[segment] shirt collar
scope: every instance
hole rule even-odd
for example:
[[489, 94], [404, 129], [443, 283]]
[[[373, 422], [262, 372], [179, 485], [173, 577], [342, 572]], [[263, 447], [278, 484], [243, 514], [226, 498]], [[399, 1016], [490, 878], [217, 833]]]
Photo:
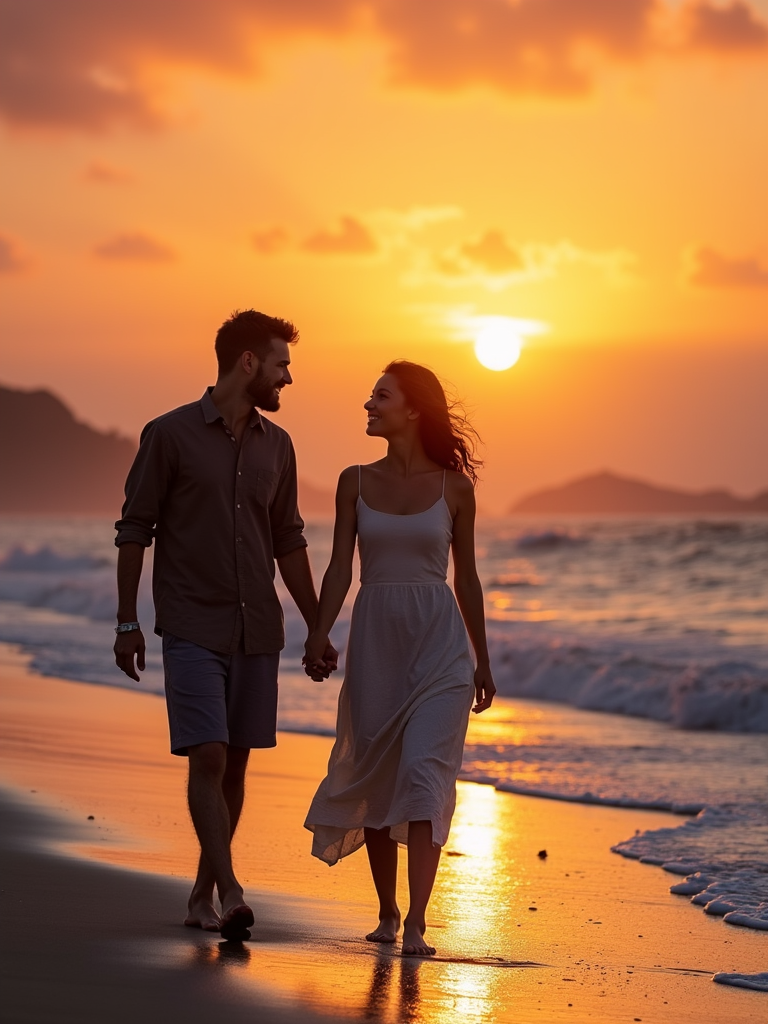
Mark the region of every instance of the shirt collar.
[[[201, 399], [201, 407], [206, 424], [214, 423], [220, 420], [223, 422], [223, 417], [211, 397], [213, 386], [209, 386], [205, 392]], [[263, 433], [265, 430], [262, 419], [257, 409], [254, 407], [252, 411], [252, 416], [249, 422], [249, 428], [258, 427]]]

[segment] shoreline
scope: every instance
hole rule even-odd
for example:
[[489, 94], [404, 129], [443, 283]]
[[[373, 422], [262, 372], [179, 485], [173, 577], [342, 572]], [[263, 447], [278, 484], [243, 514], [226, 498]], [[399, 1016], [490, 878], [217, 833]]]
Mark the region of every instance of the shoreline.
[[[435, 961], [417, 962], [361, 940], [373, 921], [375, 905], [364, 856], [351, 857], [332, 869], [311, 859], [302, 817], [331, 747], [328, 738], [280, 733], [278, 749], [253, 752], [244, 822], [235, 841], [236, 864], [258, 915], [253, 938], [233, 960], [219, 938], [180, 927], [189, 874], [194, 866], [196, 846], [183, 802], [185, 763], [168, 755], [164, 705], [154, 696], [37, 676], [25, 667], [25, 658], [4, 648], [0, 697], [0, 778], [14, 796], [1, 810], [15, 840], [1, 852], [14, 860], [9, 905], [18, 885], [16, 872], [41, 879], [48, 901], [40, 912], [11, 914], [9, 978], [20, 1000], [13, 1020], [101, 1021], [88, 995], [94, 985], [85, 952], [98, 946], [111, 981], [96, 986], [113, 1019], [169, 1019], [160, 1007], [183, 975], [195, 992], [201, 1021], [219, 999], [233, 1021], [258, 1006], [263, 1020], [326, 1018], [458, 1022], [474, 1015], [501, 1021], [618, 1020], [757, 1022], [765, 1017], [765, 994], [711, 984], [713, 973], [765, 970], [765, 935], [725, 926], [669, 895], [669, 880], [661, 871], [611, 854], [609, 847], [641, 829], [669, 822], [668, 813], [570, 804], [459, 782], [456, 818], [440, 869], [428, 927], [439, 954]], [[35, 958], [37, 987], [30, 991], [25, 945], [42, 941], [50, 928], [61, 937], [59, 957]], [[110, 1010], [132, 986], [140, 990], [151, 973], [156, 1015], [146, 1008], [117, 1016]], [[74, 874], [79, 878], [76, 903], [46, 920], [45, 907], [71, 892]], [[41, 1005], [56, 992], [58, 1014], [33, 1013], [30, 999]], [[106, 910], [104, 890], [113, 891], [117, 913]], [[215, 960], [217, 972], [201, 970]]]

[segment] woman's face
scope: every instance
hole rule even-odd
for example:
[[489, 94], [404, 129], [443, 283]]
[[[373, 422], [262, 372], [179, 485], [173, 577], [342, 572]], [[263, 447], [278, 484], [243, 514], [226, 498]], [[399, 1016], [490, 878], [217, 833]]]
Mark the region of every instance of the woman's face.
[[409, 406], [394, 374], [384, 374], [375, 384], [371, 396], [364, 406], [368, 414], [366, 433], [370, 436], [390, 437], [406, 430], [416, 421], [418, 414]]

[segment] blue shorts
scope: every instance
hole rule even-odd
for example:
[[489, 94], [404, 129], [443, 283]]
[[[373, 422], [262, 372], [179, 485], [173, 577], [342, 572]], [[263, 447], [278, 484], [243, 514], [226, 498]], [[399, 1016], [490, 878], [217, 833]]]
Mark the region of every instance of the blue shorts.
[[215, 652], [164, 631], [162, 643], [166, 695], [172, 754], [187, 756], [189, 747], [208, 742], [220, 742], [243, 748], [275, 747], [276, 738], [279, 653], [245, 655], [244, 651], [231, 655]]

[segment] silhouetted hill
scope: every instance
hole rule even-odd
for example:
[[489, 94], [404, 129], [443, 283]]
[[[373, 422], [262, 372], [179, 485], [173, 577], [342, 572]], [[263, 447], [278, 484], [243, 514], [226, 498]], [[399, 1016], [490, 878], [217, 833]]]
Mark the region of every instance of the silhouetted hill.
[[741, 499], [722, 489], [696, 493], [664, 488], [607, 472], [602, 472], [567, 483], [559, 487], [541, 490], [523, 498], [509, 508], [509, 514], [631, 514], [649, 515], [670, 514], [694, 514], [768, 513], [768, 490], [750, 499]]
[[[136, 451], [137, 442], [112, 433], [101, 432], [77, 421], [64, 403], [47, 390], [25, 391], [0, 386], [0, 513], [109, 513], [118, 518], [122, 503], [125, 478]], [[334, 515], [334, 493], [300, 480], [299, 486], [301, 511], [305, 517]]]
[[0, 386], [0, 511], [19, 513], [114, 513], [117, 519], [122, 502], [125, 477], [136, 450], [136, 442], [112, 433], [103, 433], [76, 421], [70, 410], [49, 391], [22, 391]]

